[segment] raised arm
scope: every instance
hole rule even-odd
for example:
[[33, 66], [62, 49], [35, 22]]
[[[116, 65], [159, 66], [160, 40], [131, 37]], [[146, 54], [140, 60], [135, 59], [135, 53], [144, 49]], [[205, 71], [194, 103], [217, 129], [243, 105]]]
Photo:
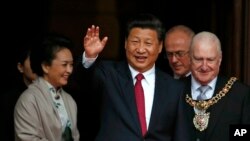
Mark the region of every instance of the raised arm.
[[89, 58], [95, 58], [103, 49], [107, 42], [108, 38], [106, 35], [102, 40], [101, 40], [99, 36], [99, 30], [100, 32], [99, 26], [92, 25], [91, 27], [87, 29], [87, 32], [83, 40], [83, 43], [86, 57]]

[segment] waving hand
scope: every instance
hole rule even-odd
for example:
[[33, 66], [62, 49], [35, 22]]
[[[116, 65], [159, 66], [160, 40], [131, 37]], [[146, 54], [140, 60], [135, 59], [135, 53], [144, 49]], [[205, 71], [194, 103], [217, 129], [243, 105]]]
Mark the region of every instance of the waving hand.
[[86, 56], [86, 57], [90, 58], [94, 58], [102, 51], [106, 44], [108, 39], [108, 37], [106, 36], [101, 40], [99, 36], [99, 26], [92, 25], [91, 27], [87, 29], [87, 32], [84, 38], [83, 43]]

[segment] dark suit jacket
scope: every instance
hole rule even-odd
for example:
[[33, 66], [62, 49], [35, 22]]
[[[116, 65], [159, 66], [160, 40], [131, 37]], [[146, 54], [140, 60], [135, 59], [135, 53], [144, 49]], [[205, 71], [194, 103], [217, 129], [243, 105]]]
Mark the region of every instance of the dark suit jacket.
[[[102, 103], [101, 107], [102, 109], [100, 129], [96, 138], [96, 141], [164, 141], [168, 141], [172, 140], [176, 129], [180, 128], [175, 128], [176, 124], [176, 120], [178, 115], [178, 107], [180, 96], [183, 92], [183, 84], [179, 81], [174, 79], [167, 74], [157, 69], [156, 70], [155, 90], [152, 111], [148, 131], [145, 137], [143, 138], [141, 131], [139, 122], [137, 114], [136, 105], [134, 95], [134, 88], [132, 76], [127, 63], [125, 62], [112, 62], [106, 61], [98, 64], [95, 68], [93, 81], [95, 87], [94, 88], [95, 92], [93, 94], [99, 95], [100, 98], [102, 95]], [[180, 139], [183, 141], [184, 139]]]
[[[216, 103], [206, 110], [210, 112], [210, 116], [208, 126], [205, 130], [201, 132], [195, 129], [193, 124], [194, 110], [188, 103], [185, 103], [186, 111], [185, 109], [187, 121], [188, 127], [190, 132], [188, 133], [189, 137], [186, 137], [191, 141], [196, 141], [197, 138], [200, 138], [200, 141], [229, 141], [229, 129], [230, 125], [235, 124], [250, 124], [250, 89], [248, 85], [243, 84], [237, 80], [233, 85], [229, 92], [222, 98]], [[219, 76], [216, 83], [215, 91], [213, 95], [214, 96], [223, 88], [229, 79]], [[191, 98], [191, 77], [188, 77], [186, 81], [186, 87], [185, 91]], [[185, 95], [183, 95], [183, 99], [185, 99]]]

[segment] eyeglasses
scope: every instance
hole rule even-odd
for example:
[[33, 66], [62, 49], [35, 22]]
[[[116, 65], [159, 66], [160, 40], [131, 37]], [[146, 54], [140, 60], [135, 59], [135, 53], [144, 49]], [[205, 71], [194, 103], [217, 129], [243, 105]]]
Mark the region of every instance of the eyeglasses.
[[168, 58], [172, 58], [174, 56], [179, 59], [180, 58], [184, 57], [189, 51], [179, 51], [175, 52], [166, 52], [166, 55]]

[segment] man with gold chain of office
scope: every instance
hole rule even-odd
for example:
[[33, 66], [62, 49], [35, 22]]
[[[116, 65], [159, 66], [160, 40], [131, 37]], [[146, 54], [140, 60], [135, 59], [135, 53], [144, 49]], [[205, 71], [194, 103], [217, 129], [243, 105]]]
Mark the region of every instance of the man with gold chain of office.
[[186, 86], [185, 95], [183, 95], [185, 116], [183, 121], [183, 128], [187, 127], [188, 131], [187, 136], [187, 141], [229, 141], [229, 129], [230, 125], [237, 124], [250, 124], [250, 86], [246, 85], [241, 82], [235, 77], [228, 78], [223, 76], [219, 75], [220, 66], [222, 58], [222, 53], [220, 41], [216, 35], [210, 32], [203, 31], [195, 35], [192, 41], [190, 52], [191, 66], [191, 76], [185, 79]]

